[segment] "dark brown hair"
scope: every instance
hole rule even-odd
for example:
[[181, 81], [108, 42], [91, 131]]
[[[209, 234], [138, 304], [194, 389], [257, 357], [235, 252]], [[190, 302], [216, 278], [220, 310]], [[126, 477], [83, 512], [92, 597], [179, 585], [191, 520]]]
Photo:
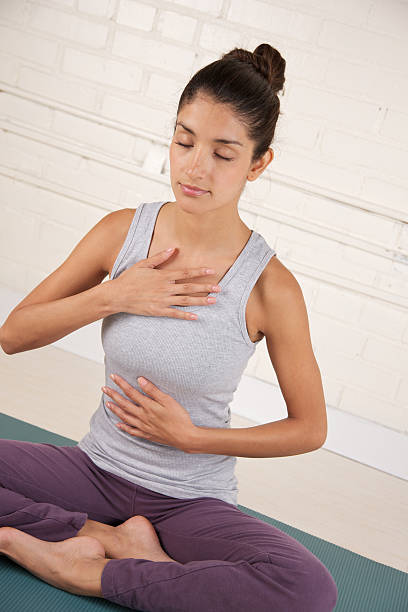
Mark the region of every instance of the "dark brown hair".
[[194, 74], [182, 92], [177, 109], [177, 117], [184, 105], [191, 103], [197, 94], [201, 92], [210, 96], [215, 102], [227, 104], [246, 127], [248, 138], [254, 142], [254, 148], [251, 163], [260, 158], [268, 149], [273, 139], [277, 120], [280, 113], [280, 101], [277, 94], [284, 87], [286, 61], [282, 57], [278, 50], [266, 43], [257, 46], [253, 52], [237, 47], [222, 55], [220, 59], [213, 62], [202, 68]]

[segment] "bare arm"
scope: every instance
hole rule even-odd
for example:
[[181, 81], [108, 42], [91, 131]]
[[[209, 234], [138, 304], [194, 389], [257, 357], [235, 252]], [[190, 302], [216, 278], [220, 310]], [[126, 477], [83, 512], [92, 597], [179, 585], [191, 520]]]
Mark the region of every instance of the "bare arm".
[[0, 329], [0, 343], [4, 351], [8, 354], [18, 353], [48, 345], [86, 325], [116, 312], [111, 300], [114, 294], [111, 290], [112, 281], [102, 282], [108, 273], [123, 243], [134, 212], [130, 209], [121, 209], [105, 216], [83, 237], [64, 263], [38, 285], [10, 314]]
[[11, 354], [35, 349], [51, 344], [80, 328], [88, 324], [105, 317], [113, 313], [109, 301], [109, 295], [106, 288], [107, 283], [103, 283], [78, 294], [49, 302], [25, 306], [11, 313], [4, 324], [0, 329], [0, 343], [3, 349], [7, 354]]

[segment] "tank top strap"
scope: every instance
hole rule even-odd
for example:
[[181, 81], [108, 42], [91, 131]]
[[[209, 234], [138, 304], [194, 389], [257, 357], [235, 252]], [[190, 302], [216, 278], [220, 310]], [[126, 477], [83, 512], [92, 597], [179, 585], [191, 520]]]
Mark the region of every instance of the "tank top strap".
[[135, 263], [146, 258], [152, 235], [155, 222], [159, 209], [166, 202], [162, 201], [142, 203], [137, 206], [126, 236], [125, 240], [112, 268], [110, 280], [120, 275], [120, 273]]
[[254, 343], [249, 336], [246, 323], [246, 308], [249, 296], [257, 281], [261, 274], [272, 257], [276, 255], [276, 251], [269, 245], [261, 234], [253, 230], [250, 238], [240, 255], [230, 270], [231, 274], [227, 280], [225, 294], [228, 298], [230, 310], [234, 310], [233, 305], [235, 306], [235, 311], [238, 318], [238, 324], [243, 337], [248, 346], [254, 348], [259, 341]]

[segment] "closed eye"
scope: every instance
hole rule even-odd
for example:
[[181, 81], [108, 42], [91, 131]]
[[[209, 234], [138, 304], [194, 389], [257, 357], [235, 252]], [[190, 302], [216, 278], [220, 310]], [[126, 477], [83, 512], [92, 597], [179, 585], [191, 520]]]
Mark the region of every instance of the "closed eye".
[[[215, 154], [216, 156], [224, 160], [228, 161], [232, 161], [234, 159], [232, 158], [227, 158], [220, 155], [216, 153]], [[189, 148], [193, 146], [194, 145], [188, 145], [178, 142], [175, 143], [181, 146]]]

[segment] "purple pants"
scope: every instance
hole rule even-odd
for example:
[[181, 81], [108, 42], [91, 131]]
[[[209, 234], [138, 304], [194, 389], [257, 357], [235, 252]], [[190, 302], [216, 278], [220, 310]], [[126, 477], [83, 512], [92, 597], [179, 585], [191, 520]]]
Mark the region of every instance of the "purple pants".
[[103, 597], [122, 606], [146, 612], [330, 612], [335, 606], [338, 594], [336, 583], [328, 570], [318, 558], [296, 540], [277, 528], [243, 512], [235, 506], [219, 499], [208, 497], [181, 499], [172, 497], [144, 488], [100, 468], [77, 446], [61, 446], [0, 439], [0, 527], [11, 526], [45, 541], [61, 541], [75, 536], [88, 519], [116, 526], [135, 515], [142, 515], [152, 522], [164, 551], [180, 564], [130, 558], [109, 560], [102, 573], [101, 586]]

